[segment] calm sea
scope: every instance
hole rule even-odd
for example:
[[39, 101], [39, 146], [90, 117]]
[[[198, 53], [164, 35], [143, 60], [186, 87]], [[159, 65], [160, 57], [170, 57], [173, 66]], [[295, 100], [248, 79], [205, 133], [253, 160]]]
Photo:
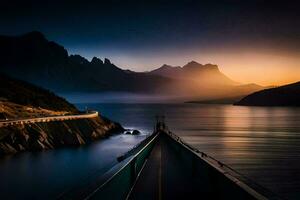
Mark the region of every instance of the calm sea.
[[102, 174], [117, 162], [115, 158], [125, 152], [152, 132], [156, 114], [165, 114], [168, 127], [187, 142], [230, 166], [239, 172], [283, 197], [290, 199], [300, 199], [300, 108], [286, 108], [276, 107], [272, 108], [258, 107], [243, 107], [227, 105], [175, 104], [78, 104], [77, 106], [82, 109], [86, 107], [98, 110], [104, 115], [120, 123], [127, 128], [141, 130], [142, 134], [138, 136], [122, 135], [116, 135], [109, 138], [84, 147], [73, 149], [62, 149], [36, 153], [22, 153], [15, 156], [8, 156], [0, 159], [0, 193], [2, 197], [27, 198], [45, 198], [52, 199], [80, 183], [90, 181]]

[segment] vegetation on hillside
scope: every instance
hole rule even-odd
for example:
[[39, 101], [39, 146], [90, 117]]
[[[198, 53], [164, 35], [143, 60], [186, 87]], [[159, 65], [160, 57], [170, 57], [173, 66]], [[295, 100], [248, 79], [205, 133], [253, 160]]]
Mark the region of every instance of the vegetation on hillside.
[[74, 113], [78, 112], [75, 106], [69, 103], [63, 98], [56, 95], [52, 92], [21, 80], [16, 80], [4, 75], [0, 74], [0, 99], [3, 103], [3, 101], [7, 101], [26, 106], [38, 107], [51, 110], [58, 111], [66, 111]]

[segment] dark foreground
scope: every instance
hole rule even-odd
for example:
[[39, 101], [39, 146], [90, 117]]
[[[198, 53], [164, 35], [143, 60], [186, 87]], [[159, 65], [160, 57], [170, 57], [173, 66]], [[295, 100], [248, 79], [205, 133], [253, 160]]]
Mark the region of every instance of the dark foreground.
[[276, 107], [254, 107], [223, 105], [215, 105], [189, 104], [89, 104], [88, 107], [97, 110], [101, 110], [104, 115], [119, 122], [126, 127], [130, 127], [133, 129], [143, 130], [149, 134], [153, 129], [153, 117], [157, 114], [164, 114], [167, 118], [167, 123], [171, 130], [179, 136], [186, 142], [199, 150], [207, 153], [218, 160], [233, 168], [237, 171], [286, 199], [291, 199], [298, 200], [300, 195], [300, 133], [300, 108]]
[[209, 199], [264, 199], [268, 196], [274, 198], [276, 198], [263, 188], [256, 186], [254, 190], [244, 183], [233, 177], [230, 174], [226, 175], [227, 172], [223, 171], [221, 166], [218, 170], [196, 156], [180, 145], [176, 143], [165, 133], [161, 133], [152, 151], [131, 192], [129, 195], [129, 199], [190, 199], [198, 198]]
[[187, 163], [183, 162], [182, 155], [178, 154], [174, 151], [174, 147], [172, 147], [172, 144], [168, 143], [166, 137], [160, 137], [157, 142], [144, 168], [133, 189], [129, 199], [181, 199], [195, 197], [199, 194], [200, 191], [207, 196], [210, 194], [209, 190], [204, 190], [208, 188], [202, 183], [197, 181], [194, 177], [196, 171], [192, 169]]
[[246, 178], [204, 153], [196, 150], [185, 143], [178, 137], [170, 132], [160, 130], [156, 132], [129, 154], [123, 157], [117, 165], [96, 181], [74, 190], [61, 196], [62, 199], [186, 199], [200, 198], [207, 199], [279, 199], [276, 195]]

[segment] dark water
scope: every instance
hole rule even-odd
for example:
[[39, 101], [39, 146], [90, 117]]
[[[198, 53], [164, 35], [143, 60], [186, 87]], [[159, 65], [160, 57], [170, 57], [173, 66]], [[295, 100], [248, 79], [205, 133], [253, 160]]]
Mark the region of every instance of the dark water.
[[104, 115], [121, 123], [127, 128], [140, 129], [144, 135], [138, 136], [118, 135], [82, 148], [72, 149], [63, 149], [37, 153], [25, 153], [0, 159], [0, 192], [1, 196], [9, 195], [16, 198], [29, 199], [47, 197], [51, 199], [79, 183], [92, 180], [97, 176], [99, 176], [116, 163], [116, 157], [129, 149], [135, 144], [144, 138], [146, 134], [152, 132], [155, 114], [165, 114], [169, 128], [185, 140], [199, 149], [206, 152], [269, 189], [288, 199], [300, 199], [300, 108], [280, 108], [238, 107], [227, 105], [167, 104], [81, 104], [77, 106], [83, 108], [87, 107], [98, 110]]
[[165, 114], [167, 119], [167, 124], [172, 131], [179, 135], [187, 142], [204, 151], [230, 166], [255, 181], [285, 198], [292, 199], [300, 199], [300, 108], [286, 108], [278, 107], [274, 108], [258, 107], [245, 107], [226, 105], [168, 104], [93, 104], [88, 107], [99, 109], [105, 115], [122, 123], [129, 127], [134, 127], [146, 130], [152, 130], [153, 123], [155, 114]]
[[107, 139], [79, 148], [68, 148], [35, 153], [23, 153], [13, 156], [8, 156], [0, 159], [0, 199], [55, 199], [63, 193], [68, 191], [79, 184], [82, 185], [91, 181], [100, 176], [118, 162], [116, 158], [126, 152], [139, 142], [145, 138], [144, 132], [141, 136], [136, 136], [124, 135], [124, 134], [112, 136]]

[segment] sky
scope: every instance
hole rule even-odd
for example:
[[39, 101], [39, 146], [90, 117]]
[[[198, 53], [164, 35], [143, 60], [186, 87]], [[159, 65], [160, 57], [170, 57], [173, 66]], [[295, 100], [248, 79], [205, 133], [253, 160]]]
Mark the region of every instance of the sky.
[[148, 71], [166, 64], [181, 66], [192, 60], [202, 63], [211, 63], [219, 65], [221, 71], [234, 80], [243, 83], [255, 83], [263, 85], [280, 85], [300, 80], [300, 17], [299, 10], [300, 4], [296, 1], [277, 1], [249, 0], [239, 1], [235, 0], [219, 1], [130, 1], [103, 1], [93, 2], [83, 1], [79, 2], [65, 1], [1, 1], [0, 12], [0, 35], [18, 35], [34, 30], [41, 31], [49, 39], [57, 42], [62, 45], [72, 54], [79, 54], [89, 59], [95, 56], [102, 58], [107, 57], [119, 67], [136, 71]]

